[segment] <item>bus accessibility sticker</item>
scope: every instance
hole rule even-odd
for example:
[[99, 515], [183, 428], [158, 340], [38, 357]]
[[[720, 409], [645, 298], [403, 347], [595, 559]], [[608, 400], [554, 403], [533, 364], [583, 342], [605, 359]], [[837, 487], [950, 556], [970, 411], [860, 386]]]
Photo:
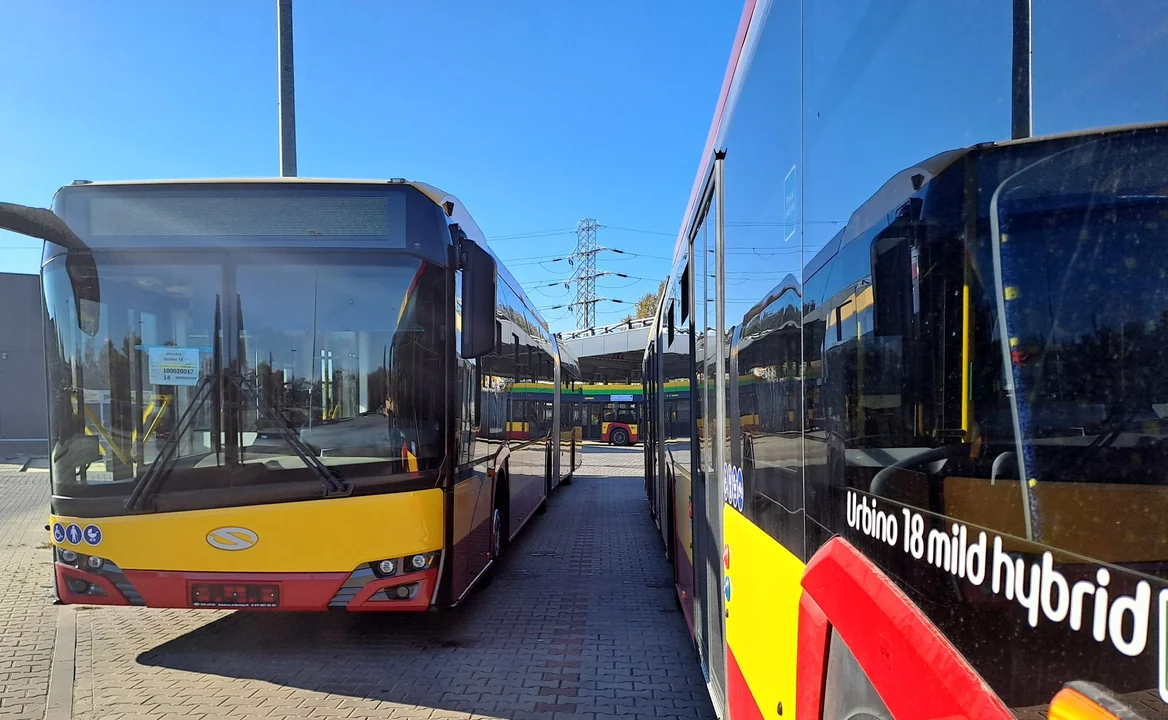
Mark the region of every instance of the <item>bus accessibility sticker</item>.
[[149, 382], [156, 385], [192, 386], [198, 384], [199, 366], [199, 348], [165, 347], [150, 347], [148, 351], [149, 361]]

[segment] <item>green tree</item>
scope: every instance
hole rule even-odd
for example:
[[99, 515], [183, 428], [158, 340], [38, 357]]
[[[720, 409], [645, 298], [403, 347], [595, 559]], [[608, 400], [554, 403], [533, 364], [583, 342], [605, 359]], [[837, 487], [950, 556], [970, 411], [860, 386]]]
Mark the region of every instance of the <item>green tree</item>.
[[625, 316], [621, 322], [626, 322], [636, 319], [649, 318], [654, 315], [657, 307], [658, 300], [664, 290], [666, 284], [666, 280], [662, 280], [659, 284], [658, 289], [655, 293], [646, 293], [636, 302], [633, 314]]

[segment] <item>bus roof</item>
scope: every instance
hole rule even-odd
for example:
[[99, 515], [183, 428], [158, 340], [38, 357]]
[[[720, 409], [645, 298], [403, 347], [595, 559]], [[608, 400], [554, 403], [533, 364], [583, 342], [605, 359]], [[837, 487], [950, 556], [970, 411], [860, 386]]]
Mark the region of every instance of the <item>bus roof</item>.
[[78, 180], [65, 187], [74, 188], [91, 186], [102, 187], [169, 185], [238, 184], [325, 184], [363, 186], [406, 186], [413, 187], [439, 206], [446, 210], [446, 203], [451, 203], [452, 210], [447, 212], [450, 221], [458, 224], [468, 237], [486, 249], [495, 258], [500, 276], [532, 312], [541, 324], [544, 330], [550, 332], [549, 326], [518, 282], [494, 252], [482, 231], [461, 202], [456, 196], [427, 183], [400, 178], [380, 179], [358, 179], [291, 177], [241, 177], [237, 178], [202, 178], [101, 181]]

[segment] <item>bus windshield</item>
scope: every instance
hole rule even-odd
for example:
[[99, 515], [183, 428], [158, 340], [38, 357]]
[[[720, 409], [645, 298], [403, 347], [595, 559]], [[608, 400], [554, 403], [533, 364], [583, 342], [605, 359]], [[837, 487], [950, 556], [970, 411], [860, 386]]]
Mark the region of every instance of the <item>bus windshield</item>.
[[[1055, 511], [1049, 483], [1078, 483], [1077, 487], [1163, 486], [1168, 462], [1168, 330], [1168, 246], [1164, 242], [1168, 204], [1164, 173], [1168, 144], [1162, 131], [1082, 143], [1033, 163], [1005, 179], [994, 194], [991, 210], [996, 302], [994, 338], [1002, 349], [1004, 400], [987, 429], [991, 437], [1016, 439], [1007, 451], [1011, 474], [1027, 479], [1030, 509], [1026, 522], [1029, 538], [1060, 540], [1066, 529], [1047, 516]], [[1100, 549], [1085, 542], [1070, 542], [1069, 550], [1096, 557]], [[1147, 527], [1158, 525], [1152, 518], [1128, 516], [1129, 522], [1147, 521]], [[1103, 559], [1120, 562], [1132, 558], [1114, 554]], [[1130, 512], [1142, 516], [1148, 508], [1132, 506]]]
[[298, 249], [288, 252], [205, 250], [197, 253], [149, 250], [95, 252], [101, 285], [100, 328], [92, 338], [79, 331], [63, 257], [50, 259], [43, 272], [48, 323], [50, 418], [54, 495], [70, 497], [127, 496], [166, 447], [175, 457], [158, 484], [160, 494], [310, 479], [305, 451], [348, 478], [434, 469], [443, 457], [441, 384], [445, 362], [445, 272], [434, 263], [402, 253]]

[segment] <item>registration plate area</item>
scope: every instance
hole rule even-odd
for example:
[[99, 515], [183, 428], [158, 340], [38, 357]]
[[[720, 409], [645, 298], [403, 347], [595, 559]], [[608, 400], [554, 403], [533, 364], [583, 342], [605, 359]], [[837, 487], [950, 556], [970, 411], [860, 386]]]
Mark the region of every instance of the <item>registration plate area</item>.
[[195, 582], [189, 584], [190, 603], [192, 607], [237, 608], [279, 608], [280, 596], [280, 586], [274, 583]]

